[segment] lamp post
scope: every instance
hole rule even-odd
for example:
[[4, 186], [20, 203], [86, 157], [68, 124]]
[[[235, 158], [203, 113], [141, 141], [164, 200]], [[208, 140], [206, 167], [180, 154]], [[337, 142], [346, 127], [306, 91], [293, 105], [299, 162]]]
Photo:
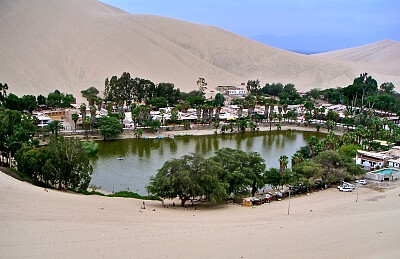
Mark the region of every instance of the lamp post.
[[289, 197], [288, 210], [288, 216], [290, 213], [290, 206], [291, 192], [291, 186], [289, 186]]

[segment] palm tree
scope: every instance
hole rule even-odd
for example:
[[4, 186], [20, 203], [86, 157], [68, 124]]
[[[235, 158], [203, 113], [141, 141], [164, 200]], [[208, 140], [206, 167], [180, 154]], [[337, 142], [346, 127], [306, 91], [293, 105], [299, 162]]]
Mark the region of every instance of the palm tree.
[[164, 122], [164, 117], [165, 111], [164, 110], [160, 110], [161, 120], [161, 130], [163, 130]]
[[143, 130], [141, 128], [137, 128], [139, 129], [136, 129], [134, 134], [136, 138], [140, 138], [142, 135], [143, 134]]
[[75, 133], [77, 129], [77, 122], [79, 119], [79, 115], [76, 113], [75, 113], [71, 115], [71, 119], [74, 121], [75, 129]]
[[80, 106], [80, 112], [82, 117], [82, 121], [86, 116], [86, 104], [84, 103], [83, 102]]
[[292, 168], [296, 165], [304, 161], [304, 159], [300, 152], [296, 152], [292, 157]]
[[196, 104], [195, 108], [196, 110], [197, 120], [200, 121], [202, 113], [202, 105]]
[[215, 121], [214, 124], [215, 132], [217, 135], [217, 131], [220, 125], [220, 122], [219, 121]]
[[282, 104], [282, 108], [284, 112], [284, 119], [286, 117], [287, 119], [287, 115], [288, 105], [289, 104], [286, 103]]
[[271, 99], [270, 98], [262, 97], [260, 100], [260, 104], [263, 105], [264, 105], [264, 117], [266, 120], [267, 122], [269, 113], [269, 108], [271, 101]]
[[270, 113], [268, 119], [269, 117], [269, 122], [270, 130], [271, 132], [272, 126], [272, 122], [275, 117], [275, 113], [273, 112]]
[[91, 130], [93, 134], [93, 129], [95, 124], [96, 118], [96, 112], [97, 110], [95, 106], [93, 106], [95, 105], [91, 106], [90, 110], [91, 118], [90, 116], [91, 122]]
[[176, 123], [178, 119], [178, 110], [175, 108], [174, 107], [171, 111], [171, 121], [173, 124], [173, 128], [174, 128]]
[[335, 145], [337, 141], [335, 134], [332, 132], [330, 132], [325, 139], [325, 149], [328, 150], [333, 150], [335, 147]]
[[221, 109], [222, 108], [220, 104], [217, 104], [216, 106], [216, 110], [215, 119], [218, 120], [219, 120], [220, 113]]
[[287, 168], [288, 162], [288, 158], [285, 154], [284, 156], [280, 156], [279, 160], [280, 166], [280, 173], [283, 174], [283, 173]]
[[244, 107], [244, 103], [242, 99], [239, 99], [237, 98], [232, 100], [232, 104], [237, 105], [239, 107], [238, 114], [238, 115], [239, 120], [242, 116], [242, 111]]
[[103, 99], [99, 97], [97, 97], [96, 102], [97, 107], [98, 111], [100, 111], [102, 107], [103, 101]]
[[191, 107], [190, 102], [186, 100], [185, 102], [184, 100], [183, 107], [184, 112], [188, 112], [186, 111]]
[[320, 142], [316, 136], [313, 136], [309, 139], [308, 144], [311, 154], [313, 157], [317, 155], [318, 152], [317, 151], [318, 148], [317, 147], [319, 143]]
[[251, 120], [255, 107], [256, 103], [256, 99], [255, 96], [251, 95], [247, 95], [249, 96], [246, 96], [245, 101], [246, 99], [246, 103], [248, 106], [248, 116]]
[[258, 130], [256, 129], [258, 128], [256, 123], [253, 121], [249, 121], [249, 126], [252, 131]]
[[136, 104], [131, 104], [130, 108], [131, 110], [131, 117], [134, 123], [134, 129], [136, 129], [136, 125], [137, 119], [139, 115], [138, 116], [139, 111], [138, 106], [137, 108]]
[[53, 120], [55, 121], [51, 121], [47, 126], [47, 130], [50, 131], [51, 131], [52, 135], [56, 135], [57, 138], [58, 136], [58, 134], [61, 129], [63, 129], [63, 126], [61, 122], [57, 120]]
[[90, 129], [91, 125], [91, 119], [89, 117], [85, 116], [86, 117], [82, 117], [82, 125], [85, 130], [85, 134], [87, 140], [88, 138], [88, 130]]
[[113, 105], [111, 101], [107, 101], [106, 105], [106, 109], [109, 115], [110, 114], [111, 114], [113, 110]]
[[119, 111], [118, 117], [121, 123], [122, 125], [123, 123], [124, 118], [125, 120], [125, 114], [122, 110], [120, 113]]

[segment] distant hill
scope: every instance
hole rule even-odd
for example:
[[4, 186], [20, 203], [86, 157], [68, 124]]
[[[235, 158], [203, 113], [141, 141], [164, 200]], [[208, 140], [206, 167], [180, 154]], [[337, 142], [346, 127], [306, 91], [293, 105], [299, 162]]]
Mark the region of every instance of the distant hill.
[[378, 42], [362, 46], [356, 47], [340, 50], [323, 53], [316, 54], [315, 57], [319, 57], [324, 58], [331, 60], [350, 62], [355, 63], [359, 66], [364, 67], [371, 70], [390, 75], [398, 75], [400, 70], [400, 42], [392, 40], [383, 40]]
[[294, 83], [301, 92], [316, 87], [322, 88], [347, 85], [361, 73], [366, 71], [377, 79], [390, 80], [398, 86], [400, 82], [400, 70], [389, 73], [375, 72], [373, 66], [366, 67], [353, 62], [342, 61], [313, 55], [307, 56], [278, 49], [212, 26], [201, 25], [164, 17], [145, 15], [132, 15], [118, 9], [94, 0], [70, 0], [66, 1], [52, 0], [41, 1], [25, 0], [0, 1], [0, 82], [7, 82], [13, 92], [19, 94], [45, 94], [56, 89], [79, 96], [81, 90], [94, 86], [102, 91], [105, 78], [127, 71], [132, 75], [149, 79], [155, 82], [171, 82], [184, 91], [189, 91], [197, 88], [196, 82], [199, 77], [205, 77], [210, 90], [219, 85], [233, 85], [257, 78], [264, 84], [270, 82]]
[[360, 45], [361, 41], [351, 42], [346, 38], [342, 37], [337, 37], [325, 35], [315, 36], [297, 35], [280, 37], [268, 34], [263, 34], [259, 35], [251, 36], [250, 38], [265, 44], [278, 48], [286, 50], [303, 54], [313, 54], [351, 47]]

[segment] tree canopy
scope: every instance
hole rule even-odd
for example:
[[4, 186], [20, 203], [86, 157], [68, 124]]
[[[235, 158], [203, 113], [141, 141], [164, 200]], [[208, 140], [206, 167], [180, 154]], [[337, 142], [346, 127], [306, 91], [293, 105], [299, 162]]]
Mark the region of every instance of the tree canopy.
[[123, 126], [117, 118], [113, 117], [105, 116], [101, 116], [103, 117], [98, 118], [97, 121], [99, 127], [100, 133], [104, 138], [104, 140], [111, 137], [115, 137], [119, 135], [123, 132]]
[[222, 170], [219, 164], [195, 154], [190, 155], [186, 155], [179, 159], [172, 159], [166, 162], [156, 175], [150, 178], [150, 183], [147, 187], [149, 193], [166, 198], [174, 198], [179, 197], [181, 201], [183, 207], [188, 200], [201, 199], [209, 199], [213, 202], [221, 201], [227, 197], [225, 185], [219, 179], [219, 175]]

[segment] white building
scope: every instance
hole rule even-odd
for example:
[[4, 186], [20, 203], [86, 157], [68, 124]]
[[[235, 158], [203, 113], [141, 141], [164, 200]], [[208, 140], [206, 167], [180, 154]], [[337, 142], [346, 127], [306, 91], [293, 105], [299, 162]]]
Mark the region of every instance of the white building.
[[41, 128], [45, 127], [46, 126], [50, 123], [51, 123], [52, 119], [48, 116], [42, 113], [39, 113], [36, 115], [35, 116], [39, 121], [38, 127]]
[[381, 168], [388, 162], [388, 160], [392, 158], [392, 157], [387, 155], [383, 153], [368, 152], [366, 151], [359, 150], [357, 151], [356, 160], [356, 164], [358, 165], [362, 165], [367, 170], [374, 169], [378, 167]]
[[227, 90], [226, 93], [230, 96], [245, 96], [246, 94], [246, 90], [242, 89], [234, 89], [230, 90]]

